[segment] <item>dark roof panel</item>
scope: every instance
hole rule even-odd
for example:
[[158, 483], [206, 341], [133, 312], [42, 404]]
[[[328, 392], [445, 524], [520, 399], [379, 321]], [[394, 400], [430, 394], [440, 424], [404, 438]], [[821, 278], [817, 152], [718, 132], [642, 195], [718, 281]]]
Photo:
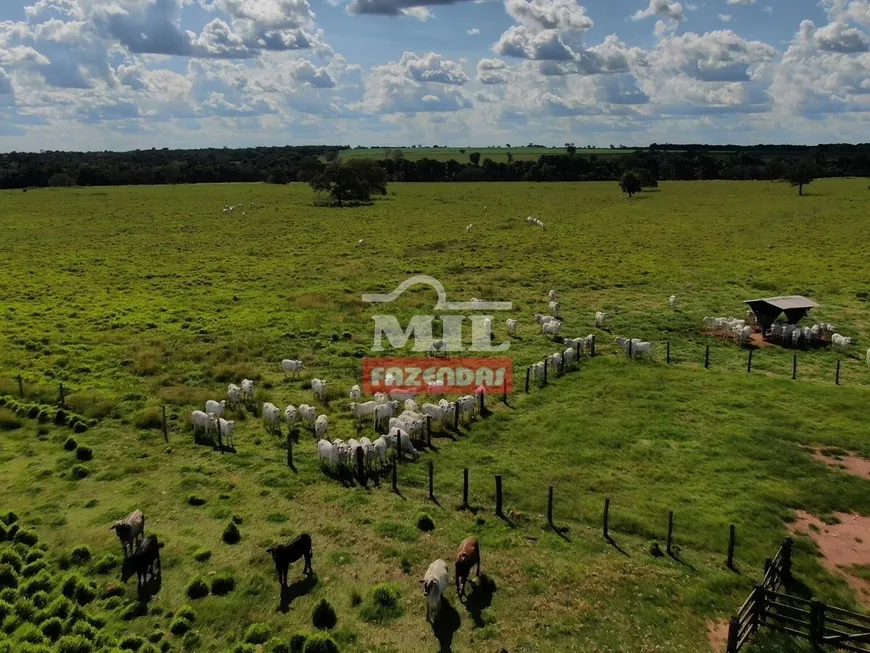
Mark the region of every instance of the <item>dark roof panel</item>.
[[765, 303], [782, 310], [801, 309], [807, 309], [819, 307], [819, 304], [803, 296], [781, 296], [768, 298], [747, 300], [743, 303], [751, 304], [759, 302]]

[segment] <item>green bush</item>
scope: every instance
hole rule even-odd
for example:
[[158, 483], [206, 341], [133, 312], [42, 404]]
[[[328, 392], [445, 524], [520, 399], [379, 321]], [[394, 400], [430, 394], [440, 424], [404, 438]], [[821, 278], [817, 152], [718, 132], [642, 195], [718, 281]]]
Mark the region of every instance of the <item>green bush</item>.
[[91, 653], [92, 649], [90, 642], [88, 639], [80, 635], [68, 635], [63, 637], [58, 641], [57, 648], [58, 653]]
[[13, 606], [13, 612], [17, 617], [26, 622], [32, 620], [36, 613], [37, 609], [33, 602], [29, 598], [21, 596], [17, 599]]
[[104, 588], [102, 592], [102, 597], [107, 598], [116, 597], [120, 597], [124, 595], [124, 587], [113, 583], [108, 583]]
[[8, 526], [6, 539], [9, 541], [14, 541], [16, 535], [20, 529], [19, 524], [15, 523]]
[[45, 642], [45, 637], [37, 626], [31, 623], [23, 623], [15, 632], [15, 639], [21, 642], [26, 642], [38, 644]]
[[78, 460], [84, 461], [88, 461], [92, 460], [93, 456], [93, 451], [91, 447], [83, 445], [79, 445], [76, 451], [76, 456]]
[[339, 653], [339, 649], [335, 642], [327, 634], [317, 634], [307, 639], [307, 640], [302, 653]]
[[8, 532], [7, 529], [6, 525], [1, 521], [0, 522], [0, 542], [1, 542], [7, 539]]
[[285, 642], [276, 638], [273, 638], [264, 649], [269, 653], [290, 653], [291, 650], [289, 645]]
[[241, 539], [241, 534], [235, 522], [231, 521], [224, 530], [222, 535], [222, 539], [226, 544], [233, 545], [238, 543]]
[[195, 494], [191, 494], [187, 496], [187, 503], [192, 506], [201, 506], [207, 503], [205, 499]]
[[175, 612], [175, 617], [184, 619], [193, 623], [196, 619], [196, 615], [194, 609], [189, 605], [184, 605]]
[[15, 537], [15, 541], [24, 544], [28, 546], [32, 546], [36, 544], [39, 540], [38, 536], [35, 532], [26, 529], [22, 529], [17, 531]]
[[70, 451], [77, 449], [78, 445], [77, 441], [73, 437], [68, 437], [63, 446], [65, 450]]
[[236, 645], [233, 649], [233, 653], [257, 653], [257, 648], [253, 644], [244, 643]]
[[148, 607], [146, 603], [135, 601], [129, 603], [122, 609], [120, 614], [121, 618], [128, 621], [148, 614]]
[[221, 572], [212, 579], [211, 588], [212, 594], [219, 596], [227, 594], [235, 588], [235, 578], [228, 572]]
[[291, 636], [289, 643], [290, 653], [303, 653], [304, 648], [308, 638], [306, 634], [302, 633], [296, 633]]
[[8, 615], [12, 613], [13, 607], [9, 602], [4, 601], [0, 601], [0, 622], [2, 622]]
[[244, 642], [252, 644], [263, 644], [269, 639], [270, 631], [268, 625], [261, 623], [253, 623], [247, 630], [244, 636]]
[[199, 562], [204, 562], [210, 559], [211, 555], [211, 551], [204, 548], [200, 548], [193, 553], [193, 559]]
[[18, 588], [18, 579], [14, 569], [10, 564], [0, 564], [0, 589], [5, 588]]
[[322, 630], [329, 630], [335, 627], [337, 620], [335, 611], [331, 605], [327, 600], [322, 598], [315, 606], [312, 612], [312, 622], [315, 628]]
[[131, 635], [127, 635], [118, 645], [119, 649], [133, 651], [139, 651], [146, 642], [142, 637]]
[[0, 408], [0, 430], [7, 431], [15, 430], [21, 428], [22, 422], [15, 413], [7, 408]]
[[186, 591], [188, 597], [192, 599], [199, 599], [207, 596], [209, 592], [208, 586], [204, 580], [200, 578], [194, 578], [188, 585]]
[[38, 548], [31, 548], [27, 553], [24, 559], [25, 563], [32, 563], [43, 559], [45, 555], [43, 551]]
[[42, 559], [38, 559], [23, 567], [21, 571], [21, 575], [26, 578], [34, 576], [38, 574], [42, 571], [46, 569], [46, 562]]
[[24, 596], [31, 596], [39, 592], [50, 592], [53, 588], [54, 584], [53, 579], [48, 571], [42, 570], [35, 576], [21, 584], [20, 591]]
[[88, 468], [83, 465], [76, 464], [72, 467], [70, 471], [70, 475], [72, 479], [76, 480], [80, 480], [86, 478], [89, 474]]
[[87, 424], [83, 422], [75, 422], [73, 425], [73, 429], [74, 433], [79, 434], [86, 432], [88, 428]]
[[22, 572], [23, 562], [19, 554], [12, 549], [5, 549], [0, 552], [0, 565], [8, 565], [12, 567], [16, 573]]
[[106, 554], [97, 561], [94, 566], [94, 570], [98, 573], [103, 574], [107, 573], [115, 568], [119, 562], [117, 557], [112, 554]]
[[13, 603], [17, 596], [17, 590], [14, 588], [5, 588], [0, 591], [0, 602]]
[[72, 563], [80, 565], [90, 561], [92, 555], [90, 549], [86, 546], [80, 546], [73, 549], [70, 553], [70, 559]]
[[417, 520], [417, 525], [418, 529], [422, 531], [427, 532], [434, 530], [435, 526], [433, 521], [429, 515], [425, 514], [421, 514]]
[[394, 589], [386, 585], [379, 585], [374, 587], [367, 598], [361, 605], [359, 615], [362, 620], [371, 623], [384, 623], [388, 621], [399, 617], [403, 614], [403, 610], [398, 595]]
[[2, 626], [2, 630], [8, 634], [13, 633], [19, 627], [23, 624], [22, 620], [14, 614], [9, 614], [4, 620]]
[[134, 425], [140, 429], [153, 429], [157, 430], [162, 429], [163, 424], [162, 415], [162, 411], [160, 407], [148, 407], [138, 414], [134, 419]]
[[67, 599], [63, 597], [57, 597], [46, 609], [47, 614], [53, 617], [57, 617], [64, 621], [69, 617], [73, 609], [73, 604]]
[[41, 630], [45, 638], [56, 642], [63, 632], [64, 624], [58, 617], [52, 617], [41, 623]]
[[74, 624], [71, 630], [72, 634], [85, 636], [90, 640], [94, 639], [97, 633], [96, 629], [86, 621], [80, 620]]
[[194, 632], [189, 632], [184, 635], [182, 642], [182, 646], [185, 651], [192, 651], [198, 648], [201, 640], [198, 634]]
[[177, 636], [181, 636], [188, 632], [191, 628], [191, 624], [188, 620], [181, 618], [175, 618], [171, 623], [169, 629], [172, 634]]

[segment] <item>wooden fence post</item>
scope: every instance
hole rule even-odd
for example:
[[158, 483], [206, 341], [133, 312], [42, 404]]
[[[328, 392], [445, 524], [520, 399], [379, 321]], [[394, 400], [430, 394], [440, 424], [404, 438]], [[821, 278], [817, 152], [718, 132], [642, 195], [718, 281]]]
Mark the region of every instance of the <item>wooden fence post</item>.
[[604, 510], [603, 517], [603, 534], [605, 539], [609, 539], [609, 516], [610, 498], [605, 498]]
[[[59, 392], [59, 403], [60, 407], [64, 407], [65, 405], [65, 394], [63, 384], [64, 383], [60, 383]], [[839, 368], [839, 361], [838, 363], [838, 370]]]
[[168, 429], [166, 413], [166, 408], [164, 404], [162, 407], [162, 427], [164, 439], [167, 444], [168, 442]]
[[629, 337], [629, 341], [628, 356], [630, 360], [633, 358], [633, 339]]
[[670, 365], [671, 360], [670, 347], [670, 343], [668, 340], [666, 344], [667, 346], [667, 364]]
[[434, 488], [434, 461], [428, 461], [429, 481], [429, 499], [435, 501]]
[[527, 367], [526, 373], [525, 386], [525, 391], [527, 395], [530, 391], [530, 377], [531, 367]]
[[458, 403], [454, 402], [454, 424], [453, 426], [455, 431], [458, 431], [459, 425], [459, 407]]
[[399, 434], [397, 432], [396, 437], [396, 443], [395, 458], [397, 461], [400, 457], [401, 455], [401, 438]]
[[755, 597], [752, 624], [751, 628], [753, 632], [757, 632], [766, 619], [767, 613], [766, 600], [767, 602], [766, 588], [761, 585], [757, 585], [754, 591]]
[[392, 488], [394, 492], [398, 492], [398, 459], [394, 458], [392, 469]]
[[496, 497], [496, 505], [495, 514], [499, 516], [503, 516], [503, 507], [502, 484], [502, 475], [495, 475]]
[[751, 373], [752, 361], [753, 350], [751, 349], [750, 349], [748, 354], [747, 373]]
[[810, 625], [809, 629], [810, 641], [814, 644], [819, 645], [823, 643], [824, 632], [825, 628], [825, 604], [817, 599], [812, 597], [810, 608]]
[[705, 361], [705, 369], [708, 369], [709, 367], [710, 350], [710, 346], [708, 345], [706, 346]]
[[219, 419], [215, 422], [217, 431], [218, 441], [218, 447], [222, 454], [223, 453], [222, 432], [220, 423]]
[[482, 416], [485, 410], [485, 391], [483, 391], [479, 393], [479, 414]]
[[590, 357], [594, 357], [595, 355], [596, 339], [595, 334], [592, 334], [592, 338], [590, 348]]
[[836, 376], [835, 381], [838, 386], [840, 383], [840, 368], [841, 362], [838, 358], [836, 369]]
[[464, 467], [463, 474], [463, 490], [462, 509], [467, 510], [469, 506], [468, 500], [469, 490], [469, 469]]
[[292, 429], [288, 429], [287, 438], [287, 464], [291, 469], [294, 467], [293, 454], [292, 433]]
[[731, 524], [729, 528], [729, 541], [727, 555], [727, 568], [734, 570], [734, 564], [733, 564], [736, 540], [736, 534], [735, 525]]
[[576, 344], [576, 360], [579, 367], [579, 365], [581, 354], [581, 343], [578, 339], [578, 341]]
[[793, 367], [792, 380], [796, 380], [797, 376], [797, 356], [796, 353], [793, 357]]
[[548, 523], [551, 527], [555, 528], [553, 520], [553, 512], [554, 490], [554, 486], [549, 486], [548, 494], [548, 498], [547, 519]]
[[543, 385], [547, 385], [548, 381], [548, 368], [549, 358], [545, 358], [544, 363]]
[[726, 653], [738, 653], [739, 620], [736, 616], [732, 616], [729, 621], [729, 625], [726, 649]]
[[20, 373], [17, 377], [19, 392], [20, 397], [24, 399], [24, 396], [23, 379]]
[[508, 405], [508, 395], [506, 385], [506, 381], [507, 380], [503, 381], [503, 403], [504, 405]]
[[672, 543], [673, 535], [674, 515], [673, 511], [669, 511], [668, 520], [667, 540], [666, 551], [668, 554], [672, 554]]
[[432, 432], [431, 419], [431, 415], [426, 415], [426, 420], [427, 445], [430, 449], [432, 445]]
[[792, 577], [791, 571], [792, 559], [792, 538], [790, 536], [784, 540], [782, 547], [782, 556], [781, 561], [783, 582], [787, 588], [788, 588], [791, 583]]

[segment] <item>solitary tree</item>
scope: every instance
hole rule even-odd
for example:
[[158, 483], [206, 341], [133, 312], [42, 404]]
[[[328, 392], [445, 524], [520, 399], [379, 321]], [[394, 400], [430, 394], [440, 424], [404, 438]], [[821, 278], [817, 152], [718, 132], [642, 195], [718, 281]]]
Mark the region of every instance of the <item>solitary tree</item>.
[[480, 158], [481, 156], [479, 152], [474, 152], [469, 155], [469, 156], [471, 163], [476, 166], [479, 164]]
[[513, 155], [509, 150], [506, 154], [506, 156], [508, 163], [512, 163], [514, 159]]
[[793, 186], [799, 187], [799, 195], [802, 195], [802, 190], [804, 185], [808, 185], [815, 179], [815, 168], [810, 162], [799, 162], [788, 169], [786, 175], [786, 180]]
[[465, 149], [460, 149], [459, 152], [464, 155], [466, 151]]
[[567, 153], [571, 156], [573, 156], [574, 155], [576, 151], [576, 147], [571, 143], [572, 144], [567, 144], [566, 149]]
[[314, 191], [320, 193], [327, 193], [331, 198], [334, 205], [341, 206], [346, 202], [368, 202], [373, 194], [386, 195], [387, 173], [375, 161], [368, 159], [355, 159], [344, 163], [332, 163], [326, 166], [322, 172], [314, 176], [309, 183]]
[[629, 199], [634, 193], [639, 193], [642, 189], [641, 181], [637, 175], [631, 171], [625, 172], [619, 182], [621, 190], [629, 195]]
[[397, 149], [392, 150], [390, 154], [390, 158], [395, 161], [399, 160], [404, 159], [404, 154], [402, 150], [397, 148]]

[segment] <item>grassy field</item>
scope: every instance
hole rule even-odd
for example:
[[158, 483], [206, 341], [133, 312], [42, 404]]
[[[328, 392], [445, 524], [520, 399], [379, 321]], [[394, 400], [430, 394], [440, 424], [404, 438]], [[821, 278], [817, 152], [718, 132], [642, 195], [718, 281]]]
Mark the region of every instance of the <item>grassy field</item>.
[[[389, 154], [396, 149], [400, 149], [405, 159], [412, 160], [427, 158], [441, 161], [456, 160], [462, 162], [467, 162], [471, 153], [480, 153], [482, 161], [487, 158], [500, 163], [508, 162], [507, 154], [510, 152], [514, 160], [536, 160], [542, 155], [563, 155], [568, 154], [564, 148], [518, 147], [513, 148], [503, 147], [490, 148], [486, 147], [480, 148], [471, 147], [459, 148], [440, 147], [436, 148], [416, 148], [405, 147], [401, 148], [377, 148], [343, 150], [340, 154], [340, 160], [347, 160], [353, 158], [372, 158], [379, 159], [388, 158]], [[608, 149], [578, 149], [576, 155], [583, 156], [596, 155], [600, 157], [609, 157], [622, 156], [635, 150], [613, 150]]]
[[[372, 206], [336, 210], [313, 207], [309, 188], [248, 185], [52, 190], [0, 194], [4, 247], [0, 249], [0, 395], [17, 396], [16, 374], [24, 375], [28, 403], [49, 404], [63, 381], [71, 410], [96, 424], [82, 433], [0, 411], [0, 518], [9, 509], [48, 546], [47, 559], [64, 563], [73, 547], [86, 545], [96, 559], [121, 552], [109, 524], [138, 506], [149, 517], [148, 527], [165, 541], [162, 585], [143, 616], [125, 620], [122, 613], [137, 595], [131, 580], [119, 602], [101, 595], [106, 583], [118, 584], [117, 569], [103, 575], [91, 561], [80, 568], [101, 590], [85, 609], [103, 618], [106, 641], [159, 632], [171, 650], [228, 651], [240, 646], [251, 624], [264, 624], [270, 636], [285, 642], [296, 632], [312, 634], [312, 607], [327, 598], [339, 617], [333, 636], [343, 651], [561, 651], [698, 651], [708, 649], [706, 626], [738, 608], [785, 534], [794, 508], [827, 517], [836, 510], [870, 514], [870, 484], [817, 463], [800, 445], [839, 447], [869, 457], [870, 374], [861, 357], [868, 343], [866, 181], [822, 180], [803, 198], [786, 185], [748, 182], [665, 183], [628, 201], [614, 184], [396, 184]], [[451, 301], [474, 297], [512, 302], [521, 329], [509, 352], [519, 377], [530, 363], [557, 349], [537, 331], [531, 314], [545, 309], [547, 289], [559, 290], [567, 335], [598, 334], [600, 355], [531, 395], [514, 393], [509, 409], [491, 402], [493, 413], [399, 468], [401, 497], [382, 487], [344, 487], [318, 470], [314, 438], [303, 430], [295, 450], [297, 473], [287, 468], [283, 444], [252, 415], [238, 414], [235, 455], [194, 444], [183, 417], [244, 376], [259, 380], [258, 402], [310, 403], [310, 376], [329, 380], [331, 437], [355, 437], [345, 398], [371, 345], [373, 308], [360, 300], [363, 293], [389, 291], [412, 274], [430, 274], [445, 283]], [[799, 380], [791, 381], [792, 352], [769, 346], [755, 352], [752, 374], [746, 374], [746, 352], [700, 333], [705, 315], [742, 315], [744, 298], [805, 293], [821, 304], [812, 319], [832, 322], [858, 343], [852, 353], [799, 352]], [[471, 532], [480, 536], [487, 579], [464, 607], [451, 596], [447, 617], [435, 632], [426, 623], [418, 580], [434, 558], [451, 559], [460, 540]], [[265, 547], [304, 530], [314, 537], [316, 580], [295, 583], [282, 600]], [[797, 542], [796, 574], [816, 595], [848, 608], [856, 601], [844, 580], [824, 572], [811, 543]], [[367, 596], [382, 582], [398, 593], [402, 613], [386, 623], [367, 622]], [[655, 341], [655, 361], [629, 362], [610, 343], [616, 334]], [[229, 594], [192, 600], [185, 593], [190, 580], [223, 574], [236, 580]], [[651, 541], [663, 542], [669, 509], [675, 511], [679, 561], [650, 555]], [[395, 307], [401, 317], [430, 310], [432, 292], [406, 292]], [[556, 487], [556, 522], [570, 528], [563, 537], [543, 528], [548, 485]], [[493, 516], [493, 475], [503, 475], [510, 523]], [[739, 575], [724, 569], [729, 523], [737, 525]], [[195, 611], [191, 634], [171, 633], [172, 617], [186, 603]], [[299, 357], [309, 369], [300, 380], [283, 378], [278, 361]], [[610, 497], [613, 546], [600, 537], [603, 498]], [[93, 449], [93, 461], [81, 461], [62, 445], [69, 436]], [[460, 511], [462, 467], [471, 469], [471, 511]], [[236, 545], [223, 544], [220, 534], [235, 516], [243, 539]], [[611, 334], [592, 328], [595, 310], [611, 312]], [[435, 460], [437, 505], [427, 500], [427, 469]], [[169, 444], [164, 443], [157, 417], [164, 404], [170, 416]], [[4, 621], [2, 637], [19, 642], [18, 623]], [[424, 512], [436, 523], [431, 533], [416, 528]], [[244, 204], [245, 215], [221, 213], [227, 203]], [[837, 358], [842, 359], [841, 387], [832, 382]], [[664, 365], [665, 341], [672, 343], [673, 366]], [[545, 221], [546, 231], [526, 223], [530, 213]], [[711, 370], [702, 369], [705, 345], [711, 345]], [[681, 298], [677, 313], [666, 305], [671, 293]], [[301, 581], [301, 565], [293, 566], [290, 579]], [[503, 317], [499, 314], [495, 333], [505, 336]]]

